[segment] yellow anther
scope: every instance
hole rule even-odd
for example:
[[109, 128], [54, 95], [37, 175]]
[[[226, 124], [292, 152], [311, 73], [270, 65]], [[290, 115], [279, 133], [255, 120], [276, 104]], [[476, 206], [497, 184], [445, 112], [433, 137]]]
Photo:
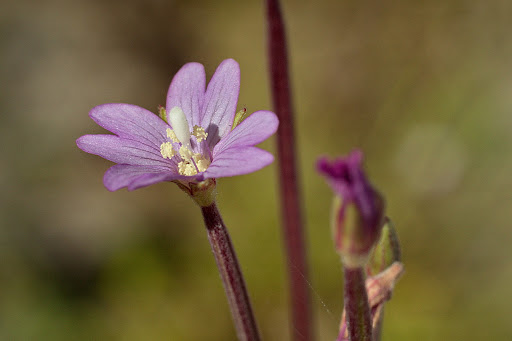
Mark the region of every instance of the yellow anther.
[[198, 153], [197, 153], [193, 155], [193, 159], [199, 171], [200, 172], [204, 172], [208, 167], [210, 165], [210, 161], [203, 156], [202, 154]]
[[193, 165], [185, 161], [181, 161], [183, 162], [178, 163], [178, 170], [181, 175], [189, 176], [197, 174], [197, 171]]
[[[178, 164], [178, 171], [180, 175], [190, 176], [195, 175], [199, 172], [204, 172], [210, 164], [210, 160], [206, 158], [200, 153], [194, 153], [191, 149], [190, 144], [186, 145], [181, 142], [181, 146], [178, 151], [173, 149], [173, 143], [179, 143], [180, 141], [173, 130], [167, 127], [166, 131], [167, 137], [173, 142], [166, 142], [162, 143], [160, 149], [162, 157], [170, 159], [175, 155], [179, 153], [181, 160]], [[206, 138], [208, 134], [204, 130], [204, 129], [196, 125], [193, 129], [193, 134], [196, 138], [199, 143]]]
[[169, 128], [167, 128], [166, 131], [167, 136], [171, 141], [175, 143], [179, 143], [179, 141], [174, 132], [174, 131]]
[[184, 174], [186, 168], [187, 162], [183, 161], [182, 161], [178, 163], [178, 171], [181, 175], [185, 175]]
[[201, 127], [197, 125], [196, 124], [193, 128], [193, 130], [192, 135], [196, 137], [197, 141], [197, 142], [201, 142], [202, 140], [206, 140], [208, 133], [205, 132], [204, 128]]
[[183, 160], [188, 161], [188, 163], [191, 159], [193, 155], [192, 151], [188, 148], [184, 146], [181, 146], [179, 150], [179, 153]]
[[164, 159], [170, 159], [175, 155], [175, 151], [174, 150], [171, 142], [165, 142], [161, 144], [160, 149], [161, 154]]
[[198, 161], [197, 160], [196, 164], [199, 171], [199, 172], [203, 172], [206, 171], [206, 170], [210, 164], [211, 163], [207, 160], [203, 159]]

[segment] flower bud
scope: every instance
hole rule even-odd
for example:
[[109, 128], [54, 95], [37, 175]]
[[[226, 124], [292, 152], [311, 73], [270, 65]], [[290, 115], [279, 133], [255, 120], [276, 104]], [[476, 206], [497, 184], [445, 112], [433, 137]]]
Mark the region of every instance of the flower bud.
[[325, 158], [318, 159], [317, 170], [324, 176], [335, 194], [332, 216], [333, 233], [336, 250], [341, 255], [344, 265], [348, 267], [359, 267], [364, 266], [372, 249], [379, 237], [383, 222], [384, 214], [384, 199], [372, 186], [367, 179], [362, 168], [363, 154], [357, 150], [346, 157], [338, 158], [331, 162]]
[[395, 262], [399, 262], [401, 259], [401, 252], [398, 237], [394, 225], [390, 219], [386, 216], [379, 240], [374, 248], [366, 265], [366, 272], [368, 276], [375, 276], [382, 272], [389, 267]]

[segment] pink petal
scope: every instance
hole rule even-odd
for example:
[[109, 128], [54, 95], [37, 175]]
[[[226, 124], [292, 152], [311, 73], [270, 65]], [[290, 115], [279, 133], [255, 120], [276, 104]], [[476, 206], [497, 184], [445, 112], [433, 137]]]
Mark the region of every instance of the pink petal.
[[267, 111], [257, 111], [247, 118], [224, 137], [215, 147], [213, 152], [214, 158], [217, 153], [221, 153], [225, 149], [242, 147], [245, 146], [253, 146], [265, 140], [276, 132], [279, 122], [277, 117], [273, 112]]
[[191, 129], [195, 125], [200, 125], [200, 115], [205, 93], [205, 87], [206, 79], [204, 66], [198, 63], [188, 63], [183, 66], [174, 77], [168, 90], [166, 108], [168, 113], [173, 107], [178, 106], [184, 111]]
[[159, 148], [153, 145], [150, 145], [137, 141], [125, 139], [112, 135], [84, 135], [76, 141], [78, 147], [88, 153], [98, 155], [108, 160], [121, 164], [153, 166], [166, 169], [170, 169], [170, 165], [171, 161], [162, 157]]
[[211, 150], [218, 141], [230, 131], [233, 121], [237, 104], [240, 86], [240, 71], [238, 63], [232, 59], [227, 59], [220, 64], [208, 85], [202, 109], [202, 114], [201, 125], [209, 135], [207, 139]]
[[166, 130], [169, 126], [155, 114], [147, 110], [137, 106], [128, 104], [106, 104], [97, 106], [92, 109], [89, 114], [92, 119], [101, 126], [121, 137], [138, 141], [151, 145], [160, 146], [161, 143], [167, 141]]
[[161, 182], [167, 181], [171, 181], [175, 180], [175, 176], [172, 174], [162, 173], [158, 173], [152, 174], [148, 173], [138, 177], [130, 183], [126, 188], [130, 191], [145, 187]]
[[204, 178], [216, 178], [240, 175], [250, 173], [258, 170], [268, 165], [273, 162], [274, 157], [268, 152], [255, 147], [244, 147], [240, 148], [235, 148], [225, 149], [215, 157], [212, 163], [204, 173]]
[[150, 166], [130, 165], [114, 165], [105, 172], [103, 180], [105, 187], [110, 191], [115, 191], [124, 187], [128, 187], [129, 190], [132, 190], [150, 185], [156, 183], [164, 181], [172, 181], [176, 177], [168, 171], [164, 172], [155, 168]]

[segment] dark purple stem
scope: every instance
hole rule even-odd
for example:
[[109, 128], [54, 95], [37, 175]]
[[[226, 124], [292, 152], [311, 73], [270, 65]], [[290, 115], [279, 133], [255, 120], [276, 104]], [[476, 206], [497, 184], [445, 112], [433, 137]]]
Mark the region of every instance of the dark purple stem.
[[221, 216], [215, 203], [211, 205], [201, 208], [210, 243], [225, 290], [239, 341], [259, 341], [260, 338], [242, 274], [235, 252], [228, 233]]
[[345, 292], [344, 296], [345, 304], [346, 317], [349, 339], [351, 341], [372, 341], [372, 323], [371, 316], [365, 284], [365, 276], [362, 268], [349, 268], [345, 267], [344, 272], [345, 276], [344, 280], [345, 284]]
[[278, 0], [266, 0], [266, 10], [268, 26], [268, 51], [271, 81], [271, 87], [274, 110], [280, 121], [279, 128], [277, 132], [277, 143], [280, 185], [281, 189], [281, 203], [284, 241], [286, 248], [290, 287], [292, 318], [292, 328], [293, 340], [300, 340], [307, 341], [312, 340], [312, 320], [310, 304], [310, 297], [307, 285], [308, 281], [308, 276], [301, 210], [300, 195], [296, 163], [293, 117], [288, 70], [288, 60], [287, 56], [284, 25]]

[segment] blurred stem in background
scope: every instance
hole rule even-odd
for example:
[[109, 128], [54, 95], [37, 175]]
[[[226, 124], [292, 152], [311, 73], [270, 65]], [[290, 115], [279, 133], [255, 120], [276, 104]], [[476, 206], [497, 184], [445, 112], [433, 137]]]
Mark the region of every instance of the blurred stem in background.
[[259, 341], [260, 338], [242, 274], [236, 255], [227, 230], [224, 224], [215, 202], [210, 205], [201, 207], [202, 212], [210, 243], [225, 290], [235, 326], [239, 341]]
[[278, 0], [266, 0], [266, 5], [268, 44], [268, 54], [270, 70], [270, 78], [273, 108], [279, 119], [280, 123], [277, 133], [277, 144], [280, 188], [281, 194], [281, 205], [283, 224], [283, 233], [287, 258], [292, 315], [292, 340], [312, 341], [312, 318], [309, 291], [307, 286], [308, 281], [308, 274], [300, 200], [301, 194], [299, 189], [296, 162], [295, 144], [293, 118], [288, 70], [288, 62], [284, 24]]

